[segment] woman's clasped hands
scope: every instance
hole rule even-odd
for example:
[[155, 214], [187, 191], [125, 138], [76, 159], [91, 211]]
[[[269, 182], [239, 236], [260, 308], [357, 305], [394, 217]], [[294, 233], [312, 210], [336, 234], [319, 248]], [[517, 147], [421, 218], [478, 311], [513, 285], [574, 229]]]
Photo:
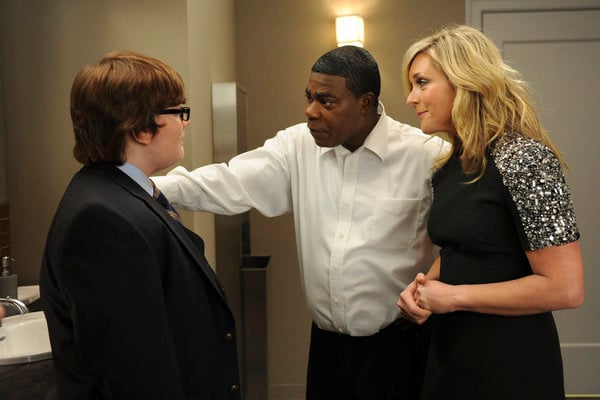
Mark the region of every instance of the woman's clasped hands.
[[422, 273], [418, 273], [416, 277], [401, 294], [397, 303], [403, 317], [410, 321], [420, 325], [424, 323], [432, 313], [440, 314], [457, 311], [459, 302], [458, 300], [459, 286], [446, 284], [434, 279], [429, 279]]

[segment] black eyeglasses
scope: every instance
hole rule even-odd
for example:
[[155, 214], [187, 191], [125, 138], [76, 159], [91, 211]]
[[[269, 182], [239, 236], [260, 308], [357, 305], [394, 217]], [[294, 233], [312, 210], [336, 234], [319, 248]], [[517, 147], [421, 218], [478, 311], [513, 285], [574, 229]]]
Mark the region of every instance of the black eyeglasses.
[[159, 114], [179, 114], [182, 121], [189, 121], [190, 115], [190, 107], [179, 107], [181, 108], [166, 109], [158, 113]]

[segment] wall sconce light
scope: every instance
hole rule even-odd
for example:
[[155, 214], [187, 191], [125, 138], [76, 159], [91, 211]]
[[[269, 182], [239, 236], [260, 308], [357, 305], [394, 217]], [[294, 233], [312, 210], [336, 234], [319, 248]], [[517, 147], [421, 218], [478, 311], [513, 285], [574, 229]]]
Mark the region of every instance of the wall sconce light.
[[345, 16], [336, 17], [336, 34], [338, 47], [346, 45], [352, 45], [360, 47], [363, 47], [364, 41], [364, 21], [362, 17], [358, 15], [349, 15]]

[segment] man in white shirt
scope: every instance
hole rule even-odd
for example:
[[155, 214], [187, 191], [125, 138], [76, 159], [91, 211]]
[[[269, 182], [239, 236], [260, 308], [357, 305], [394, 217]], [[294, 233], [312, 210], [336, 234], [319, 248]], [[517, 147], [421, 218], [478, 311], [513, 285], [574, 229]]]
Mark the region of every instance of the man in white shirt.
[[227, 164], [213, 164], [190, 171], [178, 166], [164, 177], [156, 177], [155, 182], [173, 203], [183, 208], [229, 215], [244, 213], [253, 207], [267, 217], [293, 213], [302, 281], [308, 308], [313, 320], [307, 382], [307, 400], [355, 399], [417, 399], [424, 355], [416, 351], [425, 346], [419, 330], [400, 320], [396, 300], [418, 271], [425, 271], [431, 264], [432, 245], [427, 237], [426, 224], [431, 198], [430, 174], [434, 159], [442, 148], [440, 139], [429, 139], [420, 130], [398, 122], [387, 116], [379, 102], [380, 78], [377, 63], [366, 50], [351, 45], [329, 51], [319, 58], [312, 67], [306, 91], [307, 107], [305, 111], [307, 122], [282, 130], [258, 148], [235, 157]]

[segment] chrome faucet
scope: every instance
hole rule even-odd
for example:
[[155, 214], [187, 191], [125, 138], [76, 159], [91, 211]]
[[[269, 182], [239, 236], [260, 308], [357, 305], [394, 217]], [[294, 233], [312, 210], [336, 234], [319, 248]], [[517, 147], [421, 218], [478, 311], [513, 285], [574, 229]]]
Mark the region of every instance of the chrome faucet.
[[[6, 316], [17, 315], [22, 315], [28, 313], [29, 311], [28, 307], [21, 301], [17, 299], [10, 298], [9, 296], [5, 298], [0, 298], [0, 304], [3, 304], [5, 306]], [[0, 327], [2, 327], [2, 323], [0, 319]]]

